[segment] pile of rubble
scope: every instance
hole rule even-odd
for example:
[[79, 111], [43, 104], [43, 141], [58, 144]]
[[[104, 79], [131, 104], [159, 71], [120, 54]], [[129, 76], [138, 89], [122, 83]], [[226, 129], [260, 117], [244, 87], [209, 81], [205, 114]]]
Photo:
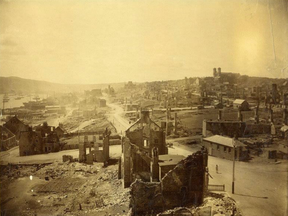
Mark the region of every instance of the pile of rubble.
[[196, 208], [192, 206], [190, 207], [178, 207], [158, 214], [157, 216], [172, 216], [179, 215], [184, 216], [188, 215], [199, 216], [209, 215], [218, 216], [241, 216], [242, 214], [240, 210], [236, 205], [235, 200], [232, 199], [232, 198], [225, 195], [219, 194], [209, 194], [204, 200], [203, 204], [201, 206], [197, 207]]
[[0, 168], [0, 180], [11, 179], [9, 180], [26, 177], [32, 175], [38, 170], [46, 166], [48, 164], [26, 165], [9, 164], [7, 165], [1, 165]]
[[48, 177], [54, 179], [58, 177], [63, 177], [70, 176], [76, 173], [79, 174], [85, 175], [94, 174], [98, 173], [102, 166], [101, 164], [89, 165], [78, 163], [69, 163], [69, 161], [65, 162], [55, 162], [52, 164], [44, 167], [35, 172], [35, 175], [41, 179], [42, 178], [46, 178]]
[[[13, 166], [7, 167], [1, 167], [2, 173], [4, 175], [1, 179], [1, 185], [11, 185], [12, 188], [25, 186], [25, 190], [22, 194], [17, 193], [13, 190], [1, 190], [4, 194], [6, 204], [2, 208], [8, 208], [11, 203], [8, 198], [12, 197], [14, 201], [19, 204], [19, 208], [23, 210], [21, 215], [49, 215], [52, 211], [54, 215], [115, 215], [126, 215], [129, 211], [129, 189], [122, 188], [122, 182], [118, 177], [118, 165], [116, 164], [103, 167], [103, 163], [95, 163], [92, 165], [83, 164], [76, 162], [71, 163], [67, 162], [57, 162], [47, 165], [38, 165], [22, 166], [20, 171], [23, 178], [18, 177], [17, 173], [20, 169]], [[13, 215], [19, 215], [18, 212], [9, 212]], [[12, 182], [11, 177], [15, 179]], [[7, 173], [10, 174], [7, 178]]]

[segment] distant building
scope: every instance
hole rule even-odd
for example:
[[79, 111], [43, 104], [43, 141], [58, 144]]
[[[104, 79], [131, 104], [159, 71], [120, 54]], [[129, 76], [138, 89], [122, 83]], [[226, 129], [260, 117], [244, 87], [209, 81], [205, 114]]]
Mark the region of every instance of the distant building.
[[235, 109], [239, 109], [241, 111], [247, 111], [251, 110], [249, 108], [249, 103], [245, 100], [241, 99], [237, 99], [233, 102], [233, 106]]
[[17, 144], [16, 136], [8, 129], [3, 126], [0, 126], [0, 151], [5, 151], [15, 146], [17, 146], [18, 142]]
[[106, 100], [104, 99], [100, 99], [99, 102], [99, 106], [102, 107], [106, 107]]
[[65, 106], [58, 106], [52, 105], [54, 106], [46, 106], [45, 110], [46, 109], [45, 113], [51, 114], [55, 113], [56, 114], [66, 114], [66, 110]]
[[39, 125], [35, 127], [35, 131], [40, 132], [41, 132], [41, 134], [44, 138], [45, 134], [47, 134], [45, 135], [52, 133], [55, 129], [55, 127], [53, 126], [49, 126], [47, 122], [43, 122], [45, 123]]
[[235, 160], [239, 160], [239, 161], [248, 159], [248, 152], [246, 148], [246, 145], [236, 139], [222, 136], [218, 135], [213, 135], [215, 136], [208, 137], [203, 139], [203, 146], [207, 148], [208, 152], [209, 155], [225, 159], [232, 160], [233, 160], [234, 156], [234, 149], [235, 151]]
[[215, 109], [222, 109], [223, 108], [223, 104], [221, 102], [217, 101], [216, 100], [213, 104]]
[[59, 126], [57, 130], [52, 126], [48, 126], [47, 122], [44, 122], [44, 123], [35, 127], [35, 131], [32, 130], [32, 127], [29, 127], [27, 131], [21, 132], [21, 134], [19, 142], [19, 155], [22, 156], [40, 154], [52, 152], [56, 152], [60, 150], [60, 143], [59, 139], [58, 134], [61, 135], [62, 134], [62, 130]]
[[18, 119], [16, 115], [13, 117], [8, 121], [4, 124], [4, 127], [11, 131], [16, 137], [17, 141], [18, 140], [20, 139], [21, 132], [26, 131], [28, 130], [29, 126], [25, 124], [20, 120]]
[[282, 92], [285, 93], [283, 92], [288, 92], [288, 81], [286, 81], [288, 80], [284, 81], [282, 85], [280, 87]]
[[43, 138], [43, 146], [42, 153], [58, 152], [60, 149], [60, 147], [59, 138], [55, 132], [48, 134], [44, 137]]
[[29, 128], [29, 130], [21, 133], [21, 136], [19, 142], [19, 155], [21, 156], [25, 156], [38, 154], [42, 154], [43, 152], [43, 140], [41, 134], [42, 133], [38, 131], [38, 132], [32, 130], [32, 128]]
[[101, 89], [93, 89], [90, 91], [85, 91], [85, 94], [88, 96], [97, 97], [101, 97], [102, 96], [102, 92]]
[[237, 80], [240, 76], [240, 74], [238, 73], [226, 72], [222, 72], [221, 68], [219, 66], [218, 70], [217, 68], [213, 68], [213, 76], [215, 81], [220, 83], [233, 84], [237, 82]]
[[59, 139], [63, 137], [66, 131], [61, 127], [59, 125], [55, 130], [55, 132], [59, 138]]
[[126, 83], [124, 87], [124, 88], [128, 89], [132, 89], [136, 86], [135, 83], [134, 85], [132, 81], [128, 81], [127, 85]]
[[159, 151], [159, 155], [166, 154], [168, 153], [168, 147], [167, 149], [166, 142], [164, 132], [161, 127], [156, 124], [150, 117], [149, 111], [141, 111], [141, 115], [140, 119], [139, 119], [126, 130], [126, 137], [129, 138], [130, 142], [147, 151], [148, 155], [152, 155], [152, 150], [155, 146]]
[[128, 103], [124, 105], [124, 110], [127, 111], [137, 111], [139, 108], [140, 107], [139, 104], [135, 104], [129, 103], [131, 104]]
[[283, 125], [285, 126], [282, 126], [280, 130], [282, 134], [282, 136], [284, 139], [288, 140], [288, 126], [287, 125]]

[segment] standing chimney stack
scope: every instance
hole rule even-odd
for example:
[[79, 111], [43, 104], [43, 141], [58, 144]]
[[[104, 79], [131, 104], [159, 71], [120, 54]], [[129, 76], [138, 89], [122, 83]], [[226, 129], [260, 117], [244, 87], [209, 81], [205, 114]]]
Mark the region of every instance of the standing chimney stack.
[[283, 109], [283, 123], [286, 125], [288, 125], [288, 113], [287, 109]]
[[271, 106], [269, 110], [269, 116], [271, 124], [272, 123], [274, 122], [273, 115], [273, 110]]
[[238, 112], [238, 120], [242, 122], [243, 120], [243, 116], [241, 112], [241, 109], [239, 107]]
[[222, 110], [219, 110], [218, 113], [218, 119], [219, 121], [222, 120]]

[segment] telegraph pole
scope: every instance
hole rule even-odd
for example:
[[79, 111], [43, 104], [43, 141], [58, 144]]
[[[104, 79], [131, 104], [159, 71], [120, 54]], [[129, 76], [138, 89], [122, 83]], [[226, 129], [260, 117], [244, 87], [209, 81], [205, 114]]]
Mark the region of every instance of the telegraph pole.
[[232, 181], [232, 194], [234, 194], [235, 184], [235, 162], [236, 150], [235, 145], [235, 141], [233, 138], [233, 150], [234, 148], [233, 155], [233, 166]]

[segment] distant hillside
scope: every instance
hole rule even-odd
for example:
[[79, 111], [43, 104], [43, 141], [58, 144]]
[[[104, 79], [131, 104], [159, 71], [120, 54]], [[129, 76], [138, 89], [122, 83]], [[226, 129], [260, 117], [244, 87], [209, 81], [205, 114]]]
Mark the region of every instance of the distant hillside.
[[[98, 88], [104, 89], [108, 87], [108, 84], [82, 84], [84, 85], [76, 84], [62, 84], [54, 83], [43, 81], [39, 81], [35, 80], [25, 79], [17, 77], [0, 77], [0, 94], [7, 93], [42, 93], [65, 92], [81, 92], [85, 90], [89, 90], [93, 89]], [[124, 83], [111, 83], [110, 86], [116, 89], [124, 86]]]

